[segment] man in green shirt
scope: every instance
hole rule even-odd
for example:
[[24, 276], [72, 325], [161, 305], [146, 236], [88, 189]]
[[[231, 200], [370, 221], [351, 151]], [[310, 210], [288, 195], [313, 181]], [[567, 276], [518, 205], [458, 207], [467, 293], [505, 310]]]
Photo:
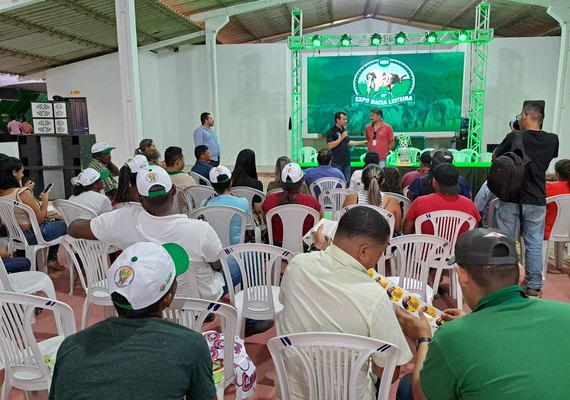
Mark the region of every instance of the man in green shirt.
[[148, 242], [139, 242], [124, 250], [107, 272], [107, 282], [112, 301], [119, 316], [109, 318], [65, 339], [58, 350], [49, 396], [50, 400], [125, 399], [144, 399], [179, 400], [183, 398], [202, 400], [217, 399], [209, 348], [205, 339], [202, 335], [183, 326], [162, 319], [162, 311], [170, 306], [177, 289], [176, 276], [187, 271], [189, 264], [188, 255], [182, 247], [171, 242], [162, 246]]
[[456, 242], [455, 257], [450, 263], [457, 263], [457, 276], [466, 301], [473, 311], [466, 315], [461, 310], [453, 309], [444, 311], [443, 317], [448, 321], [438, 330], [432, 340], [430, 328], [425, 317], [417, 318], [401, 309], [396, 314], [406, 336], [415, 341], [418, 349], [414, 373], [402, 378], [397, 399], [410, 399], [409, 394], [403, 393], [410, 376], [414, 400], [431, 399], [437, 400], [458, 399], [496, 400], [547, 399], [570, 399], [570, 341], [567, 336], [570, 329], [570, 305], [557, 301], [529, 299], [519, 285], [524, 278], [524, 268], [519, 264], [514, 240], [492, 229], [482, 228], [464, 233]]

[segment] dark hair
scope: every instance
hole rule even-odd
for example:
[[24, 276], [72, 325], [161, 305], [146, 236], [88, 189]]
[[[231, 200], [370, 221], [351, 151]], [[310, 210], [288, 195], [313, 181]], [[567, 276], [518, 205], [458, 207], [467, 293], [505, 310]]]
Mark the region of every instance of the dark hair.
[[216, 192], [218, 195], [222, 194], [230, 187], [232, 182], [230, 178], [226, 180], [225, 175], [221, 175], [217, 178], [220, 179], [224, 179], [224, 182], [212, 183], [211, 183], [213, 188]]
[[383, 207], [382, 200], [380, 193], [380, 189], [381, 185], [384, 181], [384, 173], [382, 169], [379, 165], [375, 164], [371, 164], [363, 169], [361, 180], [363, 184], [364, 188], [368, 193], [368, 203], [376, 206]]
[[297, 204], [298, 202], [296, 198], [291, 195], [294, 195], [300, 193], [302, 186], [304, 182], [304, 178], [295, 183], [282, 182], [281, 185], [283, 192], [279, 194], [278, 205]]
[[20, 183], [15, 178], [12, 171], [18, 171], [23, 168], [23, 164], [21, 160], [17, 158], [13, 157], [7, 157], [1, 161], [0, 172], [0, 189], [8, 189], [20, 187]]
[[169, 167], [173, 167], [177, 160], [181, 159], [184, 157], [182, 153], [182, 149], [180, 147], [174, 146], [170, 146], [165, 150], [164, 155], [164, 161], [166, 166]]
[[256, 167], [255, 154], [253, 150], [249, 149], [244, 149], [239, 152], [237, 156], [234, 169], [232, 175], [233, 186], [240, 186], [244, 184], [248, 177], [253, 178], [257, 180], [258, 178]]
[[380, 188], [382, 191], [395, 193], [402, 194], [400, 182], [400, 174], [398, 168], [388, 167], [384, 167], [384, 181], [381, 185]]
[[531, 103], [526, 105], [523, 109], [523, 114], [525, 114], [529, 116], [529, 118], [533, 120], [538, 122], [542, 122], [544, 118], [544, 109], [541, 104], [535, 103]]
[[284, 167], [289, 163], [291, 163], [291, 159], [287, 156], [281, 156], [276, 160], [275, 171], [275, 181], [280, 188], [282, 185], [281, 174]]
[[74, 196], [78, 196], [82, 193], [92, 190], [93, 185], [99, 181], [98, 179], [97, 181], [96, 181], [90, 185], [86, 186], [84, 186], [79, 183], [73, 186], [73, 194]]
[[209, 148], [205, 145], [199, 145], [195, 147], [194, 152], [194, 153], [196, 160], [200, 160], [199, 159]]
[[131, 173], [130, 167], [126, 164], [120, 168], [118, 178], [118, 184], [114, 200], [118, 203], [128, 202], [129, 200], [128, 196], [130, 187], [136, 187], [136, 173]]
[[381, 119], [383, 116], [383, 111], [379, 108], [372, 108], [370, 112], [380, 116]]
[[160, 311], [160, 307], [161, 303], [166, 296], [173, 293], [173, 289], [175, 286], [176, 276], [168, 291], [156, 302], [142, 309], [136, 310], [131, 310], [118, 305], [123, 305], [128, 307], [131, 306], [127, 299], [122, 295], [116, 292], [111, 293], [111, 298], [118, 315], [123, 318], [142, 318], [154, 315]]
[[386, 243], [390, 237], [390, 228], [388, 222], [382, 215], [372, 208], [364, 206], [357, 206], [348, 210], [341, 218], [336, 231], [335, 238], [353, 239], [359, 237], [370, 239], [377, 243], [382, 244]]
[[136, 149], [135, 150], [134, 155], [142, 154], [153, 144], [153, 140], [151, 139], [142, 139], [140, 143], [138, 148]]
[[320, 149], [318, 153], [317, 158], [317, 162], [319, 166], [324, 165], [326, 165], [325, 166], [330, 164], [332, 160], [332, 152], [328, 149]]
[[143, 154], [147, 159], [150, 164], [151, 162], [156, 164], [159, 161], [160, 155], [159, 151], [155, 149], [156, 150], [146, 150]]
[[365, 167], [371, 164], [379, 164], [379, 159], [380, 161], [379, 155], [377, 152], [371, 151], [366, 154], [364, 158], [364, 165]]
[[567, 160], [559, 167], [558, 172], [559, 181], [566, 181], [568, 185], [568, 186], [570, 190], [570, 160]]
[[335, 119], [335, 123], [340, 119], [342, 115], [348, 115], [344, 112], [340, 111], [338, 112], [336, 112], [334, 116]]
[[478, 286], [489, 292], [497, 290], [510, 285], [517, 285], [519, 280], [519, 274], [520, 274], [518, 265], [514, 264], [510, 265], [481, 266], [469, 265], [459, 265], [467, 271], [469, 275]]
[[201, 125], [202, 124], [204, 124], [207, 120], [210, 115], [211, 114], [207, 112], [203, 112], [200, 116]]
[[560, 170], [563, 165], [568, 162], [570, 162], [570, 160], [566, 159], [561, 159], [556, 162], [554, 166], [555, 173], [560, 173]]

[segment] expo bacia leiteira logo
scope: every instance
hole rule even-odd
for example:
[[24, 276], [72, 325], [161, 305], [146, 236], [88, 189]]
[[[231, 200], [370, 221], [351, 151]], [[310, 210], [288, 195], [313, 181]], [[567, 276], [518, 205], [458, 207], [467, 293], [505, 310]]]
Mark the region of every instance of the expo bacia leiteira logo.
[[415, 78], [412, 70], [404, 63], [398, 60], [390, 58], [381, 58], [367, 63], [360, 68], [355, 75], [353, 81], [353, 86], [355, 94], [352, 98], [352, 104], [367, 104], [373, 106], [383, 106], [387, 107], [403, 103], [413, 103], [415, 98], [413, 92], [415, 84]]

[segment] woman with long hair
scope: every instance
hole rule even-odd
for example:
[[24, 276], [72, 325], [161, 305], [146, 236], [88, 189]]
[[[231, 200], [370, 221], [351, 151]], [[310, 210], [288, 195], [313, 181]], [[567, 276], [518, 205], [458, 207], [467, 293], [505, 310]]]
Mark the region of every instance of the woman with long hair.
[[374, 164], [370, 164], [362, 171], [362, 180], [363, 188], [357, 192], [349, 194], [344, 202], [343, 207], [353, 204], [368, 204], [380, 207], [388, 211], [393, 214], [395, 219], [394, 232], [400, 232], [402, 220], [402, 212], [399, 204], [397, 200], [383, 193], [380, 188], [385, 180], [383, 169], [378, 165]]
[[156, 150], [156, 147], [152, 139], [144, 139], [140, 141], [139, 148], [135, 149], [134, 155], [145, 154], [145, 152], [150, 151]]
[[[286, 156], [282, 156], [277, 158], [274, 172], [275, 176], [275, 180], [268, 183], [267, 192], [282, 187], [281, 174], [283, 169], [287, 164], [291, 163], [291, 159]], [[309, 189], [305, 181], [303, 179], [303, 183], [301, 186], [301, 192], [307, 194], [311, 194]]]
[[147, 159], [144, 155], [140, 154], [129, 159], [125, 165], [119, 170], [118, 184], [116, 194], [112, 202], [113, 206], [120, 203], [139, 202], [139, 194], [136, 187], [136, 177], [139, 170], [148, 166], [149, 164]]
[[[243, 186], [252, 188], [263, 191], [263, 186], [261, 182], [258, 178], [256, 166], [255, 154], [253, 150], [249, 149], [244, 149], [239, 152], [237, 156], [233, 172], [232, 173], [232, 187], [239, 186]], [[253, 197], [253, 207], [255, 212], [259, 214], [261, 210], [261, 205], [262, 199], [257, 195]]]

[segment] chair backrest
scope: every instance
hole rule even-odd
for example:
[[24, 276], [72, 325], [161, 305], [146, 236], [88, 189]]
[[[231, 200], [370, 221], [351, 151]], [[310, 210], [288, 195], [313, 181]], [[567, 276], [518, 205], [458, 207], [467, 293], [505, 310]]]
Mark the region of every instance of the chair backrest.
[[12, 199], [0, 198], [0, 217], [7, 231], [9, 243], [20, 249], [28, 244], [27, 240], [16, 218], [16, 210], [20, 210], [20, 212], [27, 214], [36, 238], [38, 244], [46, 244], [42, 234], [34, 212], [30, 207], [21, 202]]
[[345, 188], [346, 185], [344, 181], [337, 178], [328, 177], [324, 178], [321, 178], [311, 183], [309, 189], [313, 196], [318, 200], [321, 193], [323, 193], [328, 190], [338, 188]]
[[481, 152], [479, 156], [479, 161], [482, 162], [491, 162], [492, 160], [492, 152]]
[[368, 204], [352, 204], [345, 207], [341, 211], [341, 217], [345, 213], [352, 208], [360, 206], [368, 207], [376, 211], [386, 219], [389, 225], [390, 229], [390, 238], [393, 236], [395, 223], [395, 218], [393, 214], [386, 210], [380, 207]]
[[[177, 323], [195, 331], [200, 332], [205, 319], [210, 312], [221, 317], [221, 332], [224, 336], [224, 349], [233, 349], [235, 340], [236, 332], [237, 310], [230, 305], [212, 301], [179, 297], [175, 297], [169, 308], [163, 310], [163, 318], [170, 321]], [[225, 381], [231, 380], [235, 377], [234, 362], [234, 351], [224, 351], [224, 373]]]
[[487, 227], [491, 228], [495, 227], [495, 219], [496, 209], [499, 203], [500, 199], [496, 198], [495, 198], [489, 202], [488, 208]]
[[188, 208], [188, 204], [186, 200], [186, 196], [183, 189], [179, 187], [175, 187], [176, 192], [172, 203], [171, 214], [182, 214], [189, 215], [192, 209]]
[[216, 192], [213, 188], [209, 186], [199, 185], [193, 185], [183, 190], [189, 210], [194, 210], [201, 207], [204, 200], [212, 198], [216, 196]]
[[402, 210], [402, 215], [405, 216], [411, 205], [411, 200], [405, 196], [397, 193], [389, 192], [384, 192], [384, 194], [397, 200]]
[[266, 197], [270, 196], [270, 195], [278, 193], [282, 193], [283, 191], [283, 189], [281, 188], [276, 188], [271, 190], [266, 193]]
[[303, 253], [303, 226], [306, 218], [312, 216], [313, 218], [313, 227], [320, 219], [320, 213], [314, 209], [303, 205], [295, 204], [290, 204], [273, 208], [266, 213], [266, 219], [268, 231], [269, 244], [273, 245], [273, 217], [280, 218], [283, 226], [283, 238], [282, 247], [297, 253]]
[[248, 200], [248, 204], [252, 205], [254, 196], [258, 196], [261, 198], [261, 202], [265, 202], [266, 195], [262, 192], [256, 189], [250, 187], [242, 186], [236, 186], [230, 188], [231, 194], [237, 197], [245, 198]]
[[453, 161], [456, 162], [464, 162], [468, 161], [468, 156], [460, 151], [456, 149], [447, 149], [453, 156]]
[[[263, 320], [273, 319], [275, 310], [272, 293], [272, 286], [279, 286], [282, 261], [290, 262], [295, 254], [284, 248], [263, 244], [246, 243], [227, 247], [221, 253], [221, 260], [226, 278], [232, 276], [227, 261], [228, 257], [234, 257], [240, 269], [242, 278], [243, 304], [242, 317]], [[235, 305], [235, 291], [234, 284], [228, 284], [230, 303]]]
[[360, 157], [360, 162], [363, 162], [364, 163], [365, 158], [367, 154], [368, 153], [363, 153]]
[[353, 191], [349, 189], [337, 188], [339, 189], [331, 189], [324, 192], [320, 197], [319, 201], [324, 211], [331, 211], [331, 218], [338, 221], [340, 218], [340, 212], [342, 208], [347, 196], [351, 193], [353, 193]]
[[398, 162], [398, 155], [396, 152], [392, 151], [390, 151], [387, 156], [386, 161], [386, 163], [393, 164], [397, 164]]
[[469, 162], [474, 162], [478, 161], [479, 157], [479, 153], [476, 151], [472, 149], [463, 149], [459, 151], [467, 157], [469, 157], [464, 161]]
[[[409, 161], [410, 162], [412, 163], [419, 162], [419, 155], [421, 154], [421, 150], [417, 148], [412, 147], [408, 147], [407, 150]], [[398, 158], [401, 158], [403, 148], [400, 147], [398, 150]]]
[[3, 291], [14, 292], [15, 290], [8, 276], [8, 273], [4, 264], [1, 258], [0, 259], [0, 285], [1, 283], [0, 291]]
[[306, 146], [308, 147], [302, 147], [300, 150], [300, 161], [305, 163], [310, 162], [316, 162], [317, 160], [317, 155], [318, 153], [316, 149], [312, 147]]
[[212, 186], [211, 182], [205, 177], [195, 172], [191, 171], [190, 170], [189, 174], [198, 184], [208, 186]]
[[288, 378], [289, 374], [306, 376], [306, 386], [309, 392], [307, 398], [312, 399], [343, 400], [358, 400], [358, 391], [362, 384], [361, 379], [368, 371], [372, 356], [380, 357], [385, 363], [381, 378], [378, 399], [388, 399], [393, 375], [400, 355], [400, 349], [393, 344], [376, 339], [355, 335], [340, 333], [320, 333], [302, 333], [280, 336], [270, 339], [267, 345], [274, 362], [280, 387], [280, 399], [287, 400], [292, 398], [289, 387], [290, 382]]
[[[46, 362], [33, 331], [32, 325], [35, 321], [35, 312], [37, 308], [52, 311], [55, 319], [62, 323], [55, 323], [58, 328], [58, 335], [62, 335], [62, 339], [76, 332], [74, 313], [71, 307], [63, 302], [43, 297], [11, 292], [0, 292], [0, 349], [6, 374], [4, 385], [10, 382], [11, 386], [24, 390], [46, 390], [50, 388], [52, 372]], [[49, 357], [55, 362], [55, 351]]]
[[91, 219], [97, 217], [97, 213], [89, 207], [64, 199], [57, 199], [53, 201], [53, 205], [58, 211], [62, 216], [67, 226], [69, 226], [74, 220], [79, 219]]
[[546, 198], [547, 204], [554, 203], [557, 205], [557, 213], [556, 218], [552, 227], [549, 240], [557, 242], [566, 242], [570, 241], [570, 194], [564, 194]]
[[194, 210], [191, 215], [191, 218], [196, 219], [203, 219], [209, 223], [218, 235], [223, 247], [231, 246], [231, 226], [232, 222], [238, 222], [240, 225], [240, 243], [243, 243], [245, 239], [245, 230], [248, 219], [248, 215], [242, 210], [235, 207], [227, 206], [207, 206]]
[[449, 242], [442, 238], [433, 235], [413, 234], [396, 237], [391, 239], [389, 245], [392, 251], [392, 262], [399, 274], [399, 286], [411, 292], [419, 293], [425, 302], [431, 303], [432, 299], [427, 297], [427, 291], [429, 272], [431, 267], [436, 263], [435, 259], [438, 253], [442, 253], [443, 248], [449, 246]]

